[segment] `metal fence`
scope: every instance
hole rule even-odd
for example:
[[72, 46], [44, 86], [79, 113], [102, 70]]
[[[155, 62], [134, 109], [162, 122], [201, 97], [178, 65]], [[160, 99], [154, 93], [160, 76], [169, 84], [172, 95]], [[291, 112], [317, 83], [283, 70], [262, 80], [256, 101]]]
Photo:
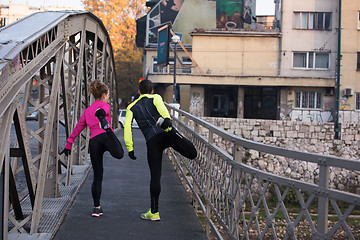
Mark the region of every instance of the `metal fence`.
[[[183, 178], [191, 189], [191, 194], [204, 214], [206, 220], [205, 225], [209, 237], [215, 234], [218, 239], [352, 239], [359, 239], [360, 233], [358, 227], [360, 223], [360, 195], [354, 193], [329, 188], [329, 169], [333, 167], [350, 170], [355, 173], [360, 170], [360, 161], [344, 159], [336, 157], [285, 149], [252, 141], [236, 136], [198, 118], [168, 105], [172, 113], [174, 126], [193, 142], [198, 150], [198, 157], [194, 160], [186, 159], [174, 151], [168, 151], [169, 157], [174, 161], [178, 171], [182, 173]], [[276, 175], [259, 170], [243, 163], [248, 156], [250, 149], [258, 151], [263, 154], [271, 154], [309, 163], [317, 163], [319, 171], [319, 177], [315, 184], [301, 181], [283, 176]], [[219, 138], [223, 141], [232, 142], [234, 147], [231, 156], [213, 142]]]

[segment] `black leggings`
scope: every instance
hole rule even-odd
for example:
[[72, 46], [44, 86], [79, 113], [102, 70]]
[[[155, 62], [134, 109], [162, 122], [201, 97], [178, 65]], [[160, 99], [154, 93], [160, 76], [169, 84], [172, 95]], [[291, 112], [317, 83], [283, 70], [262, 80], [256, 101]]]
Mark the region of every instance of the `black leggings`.
[[151, 210], [153, 213], [158, 212], [158, 205], [159, 197], [161, 190], [161, 185], [160, 181], [161, 177], [162, 155], [164, 150], [169, 147], [171, 147], [182, 155], [189, 159], [193, 159], [197, 157], [197, 151], [193, 144], [187, 139], [181, 135], [173, 128], [169, 133], [164, 132], [151, 138], [147, 143], [147, 153], [148, 163], [150, 170], [151, 177], [150, 184]]
[[102, 133], [90, 139], [89, 143], [90, 155], [94, 176], [91, 191], [92, 189], [92, 194], [94, 202], [94, 206], [96, 207], [100, 206], [100, 200], [102, 187], [103, 171], [103, 156], [104, 152], [109, 151], [111, 155], [115, 158], [120, 159], [123, 157], [124, 153], [122, 146], [115, 134], [112, 131], [108, 133]]

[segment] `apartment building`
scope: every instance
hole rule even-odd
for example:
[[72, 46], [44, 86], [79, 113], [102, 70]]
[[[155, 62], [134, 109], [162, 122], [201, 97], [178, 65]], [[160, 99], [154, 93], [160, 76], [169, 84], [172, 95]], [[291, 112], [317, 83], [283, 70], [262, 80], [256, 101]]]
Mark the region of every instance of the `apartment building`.
[[342, 1], [343, 3], [341, 7], [341, 31], [340, 35], [341, 43], [341, 56], [340, 81], [340, 101], [341, 119], [345, 121], [355, 122], [359, 122], [360, 100], [360, 44], [360, 0], [356, 0], [354, 1]]
[[[293, 77], [297, 84], [294, 86], [284, 86], [284, 101], [282, 105], [284, 115], [289, 116], [292, 120], [323, 121], [331, 121], [334, 119], [336, 103], [335, 92], [336, 66], [337, 62], [338, 6], [338, 1], [334, 0], [330, 1], [326, 0], [307, 1], [306, 4], [295, 1], [287, 1], [282, 1], [282, 18], [281, 22], [282, 42], [280, 51], [281, 55], [281, 62], [279, 72], [279, 76]], [[307, 83], [301, 80], [305, 75], [312, 80]]]
[[[337, 112], [337, 98], [339, 102], [339, 121], [359, 122], [360, 90], [357, 82], [360, 65], [360, 50], [357, 46], [360, 23], [360, 0], [353, 1], [342, 6], [341, 16], [342, 22], [340, 34], [339, 29], [339, 0], [307, 0], [306, 2], [293, 0], [275, 0], [275, 14], [272, 27], [268, 30], [253, 23], [256, 15], [254, 9], [255, 1], [237, 1], [242, 3], [240, 17], [243, 21], [236, 27], [227, 25], [219, 26], [219, 4], [224, 4], [226, 0], [209, 1], [205, 0], [177, 0], [178, 8], [176, 14], [171, 22], [173, 31], [182, 36], [183, 49], [178, 46], [176, 81], [180, 88], [180, 100], [181, 108], [199, 116], [228, 117], [272, 119], [285, 119], [297, 121], [316, 121], [333, 122]], [[157, 90], [167, 102], [172, 102], [173, 66], [174, 52], [170, 49], [170, 63], [165, 67], [157, 65], [156, 27], [163, 24], [161, 16], [161, 4], [166, 5], [168, 1], [151, 1], [154, 5], [146, 17], [148, 21], [155, 17], [159, 24], [146, 29], [148, 34], [152, 32], [153, 42], [147, 41], [145, 45], [145, 68], [150, 72], [149, 77], [156, 84]], [[341, 41], [341, 67], [338, 72], [338, 45], [339, 33]], [[340, 80], [339, 96], [337, 96], [337, 79]], [[234, 14], [236, 6], [227, 11]], [[235, 22], [229, 17], [228, 21]], [[340, 77], [336, 78], [339, 71]], [[159, 13], [158, 17], [154, 12]]]

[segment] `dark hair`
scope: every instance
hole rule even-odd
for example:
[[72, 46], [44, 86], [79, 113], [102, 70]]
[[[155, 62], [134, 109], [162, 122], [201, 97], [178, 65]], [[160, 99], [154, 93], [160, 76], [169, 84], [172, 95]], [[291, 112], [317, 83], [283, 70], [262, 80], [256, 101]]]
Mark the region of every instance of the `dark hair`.
[[147, 80], [142, 80], [139, 85], [139, 89], [141, 94], [149, 94], [151, 93], [153, 89], [153, 85], [151, 81], [146, 79]]
[[95, 80], [90, 83], [90, 92], [94, 97], [96, 99], [101, 99], [101, 98], [104, 93], [108, 93], [109, 90], [107, 86], [99, 80]]

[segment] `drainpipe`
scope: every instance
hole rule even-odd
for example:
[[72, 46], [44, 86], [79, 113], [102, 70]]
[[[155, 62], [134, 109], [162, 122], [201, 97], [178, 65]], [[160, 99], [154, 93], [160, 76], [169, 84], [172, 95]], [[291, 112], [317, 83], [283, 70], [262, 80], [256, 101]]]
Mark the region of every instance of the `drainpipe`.
[[279, 49], [278, 58], [279, 56], [278, 63], [278, 76], [282, 75], [281, 74], [281, 70], [282, 54], [282, 43], [283, 39], [282, 28], [282, 21], [283, 7], [283, 3], [279, 0], [275, 0], [275, 17], [276, 25], [278, 28], [280, 32], [281, 36], [279, 42]]
[[341, 9], [342, 5], [342, 1], [340, 0], [339, 1], [339, 18], [338, 23], [339, 21], [338, 32], [338, 44], [337, 63], [336, 82], [336, 109], [334, 127], [334, 133], [335, 131], [334, 139], [340, 139], [341, 137], [341, 125], [339, 122], [339, 112], [340, 84], [340, 80], [341, 60], [341, 14], [342, 10]]
[[[283, 57], [282, 52], [282, 45], [283, 37], [282, 26], [283, 2], [280, 0], [274, 0], [275, 6], [275, 17], [276, 25], [278, 28], [281, 35], [280, 36], [279, 40], [278, 59], [278, 66], [277, 75], [279, 76], [281, 75], [281, 71], [282, 57]], [[280, 119], [281, 105], [281, 95], [278, 90], [278, 96], [277, 103], [278, 101], [277, 108], [277, 119]]]

